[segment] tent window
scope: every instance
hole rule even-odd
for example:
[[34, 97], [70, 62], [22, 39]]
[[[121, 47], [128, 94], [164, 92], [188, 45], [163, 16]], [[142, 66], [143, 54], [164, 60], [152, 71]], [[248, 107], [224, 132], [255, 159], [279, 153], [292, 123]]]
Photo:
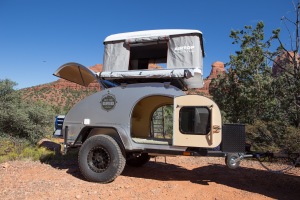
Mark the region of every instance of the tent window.
[[167, 58], [168, 46], [166, 42], [161, 42], [157, 43], [157, 42], [153, 43], [151, 42], [150, 44], [144, 43], [143, 44], [139, 43], [138, 44], [130, 45], [130, 53], [129, 70], [151, 69], [156, 68], [157, 70], [157, 65], [162, 67], [166, 66]]

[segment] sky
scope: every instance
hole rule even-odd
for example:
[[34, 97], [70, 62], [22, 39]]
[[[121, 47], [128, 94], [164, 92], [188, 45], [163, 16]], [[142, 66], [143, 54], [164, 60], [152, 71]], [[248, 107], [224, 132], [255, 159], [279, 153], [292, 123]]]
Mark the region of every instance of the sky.
[[103, 63], [103, 41], [108, 35], [126, 32], [159, 29], [194, 29], [199, 30], [203, 33], [205, 54], [204, 63], [204, 78], [209, 75], [212, 63], [216, 61], [229, 62], [229, 56], [239, 50], [239, 46], [232, 44], [233, 40], [229, 37], [231, 30], [242, 30], [246, 24], [254, 27], [259, 21], [263, 21], [265, 25], [265, 36], [270, 38], [272, 30], [279, 28], [282, 30], [281, 37], [285, 44], [290, 44], [288, 32], [285, 25], [292, 26], [286, 21], [284, 22], [280, 19], [284, 16], [295, 22], [295, 16], [293, 2], [297, 4], [297, 0], [176, 0], [153, 0], [149, 1], [137, 0], [6, 0], [0, 0], [0, 79], [10, 79], [18, 84], [15, 89], [20, 89], [50, 82], [57, 80], [52, 74], [63, 64], [69, 62], [77, 62], [85, 66], [90, 66]]

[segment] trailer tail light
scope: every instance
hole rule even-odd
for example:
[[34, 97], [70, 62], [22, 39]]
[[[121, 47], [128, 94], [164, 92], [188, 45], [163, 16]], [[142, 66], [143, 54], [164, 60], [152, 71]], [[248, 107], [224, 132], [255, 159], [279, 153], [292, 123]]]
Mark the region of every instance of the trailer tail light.
[[191, 152], [185, 152], [187, 151], [183, 152], [183, 155], [186, 156], [191, 156]]

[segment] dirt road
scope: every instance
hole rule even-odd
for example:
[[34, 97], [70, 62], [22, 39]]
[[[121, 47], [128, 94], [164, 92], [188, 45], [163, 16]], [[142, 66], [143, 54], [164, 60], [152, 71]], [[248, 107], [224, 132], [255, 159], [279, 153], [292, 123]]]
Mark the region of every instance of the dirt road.
[[251, 199], [255, 200], [264, 199], [300, 199], [300, 168], [294, 168], [287, 173], [281, 174], [271, 173], [262, 168], [257, 161], [242, 161], [241, 168], [234, 170], [228, 169], [224, 164], [224, 159], [220, 158], [167, 157], [165, 162], [164, 157], [160, 157], [155, 160], [152, 157], [151, 161], [141, 168], [135, 168], [126, 166], [124, 172], [114, 182], [107, 184], [103, 184], [87, 182], [81, 175], [77, 166], [76, 160], [53, 162], [47, 164], [43, 164], [39, 162], [25, 161], [16, 161], [0, 164], [0, 199], [4, 200], [9, 199], [75, 199], [145, 199], [149, 200], [153, 199], [157, 200], [190, 199]]

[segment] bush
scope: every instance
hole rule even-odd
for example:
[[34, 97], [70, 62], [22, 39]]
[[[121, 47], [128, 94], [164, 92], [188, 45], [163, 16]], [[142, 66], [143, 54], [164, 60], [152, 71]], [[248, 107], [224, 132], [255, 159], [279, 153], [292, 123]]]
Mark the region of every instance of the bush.
[[300, 130], [292, 126], [279, 121], [267, 122], [259, 120], [256, 120], [252, 125], [246, 124], [246, 130], [247, 142], [251, 144], [254, 151], [260, 151], [264, 152], [268, 151], [273, 152], [279, 151], [287, 153], [300, 152]]
[[33, 144], [51, 132], [48, 131], [52, 130], [54, 116], [55, 116], [53, 109], [48, 105], [44, 103], [40, 102], [31, 102], [23, 100], [19, 91], [12, 89], [17, 84], [7, 79], [5, 80], [0, 80], [0, 111], [0, 132], [8, 136], [19, 138], [23, 138], [29, 141]]
[[286, 133], [284, 138], [283, 145], [285, 147], [285, 151], [290, 152], [288, 153], [296, 152], [300, 153], [300, 132], [299, 128], [296, 128], [292, 126], [288, 126], [285, 131]]
[[45, 148], [40, 148], [28, 146], [24, 148], [21, 153], [20, 156], [21, 159], [27, 159], [35, 161], [37, 161], [39, 160], [44, 162], [45, 161], [50, 159], [55, 156], [55, 152], [53, 151], [48, 150]]
[[37, 146], [30, 144], [27, 140], [18, 138], [6, 137], [1, 136], [3, 137], [0, 137], [0, 163], [2, 163], [7, 161], [20, 160], [45, 161], [50, 159], [54, 157], [55, 156], [55, 152], [47, 150], [48, 149], [42, 148], [38, 148]]

